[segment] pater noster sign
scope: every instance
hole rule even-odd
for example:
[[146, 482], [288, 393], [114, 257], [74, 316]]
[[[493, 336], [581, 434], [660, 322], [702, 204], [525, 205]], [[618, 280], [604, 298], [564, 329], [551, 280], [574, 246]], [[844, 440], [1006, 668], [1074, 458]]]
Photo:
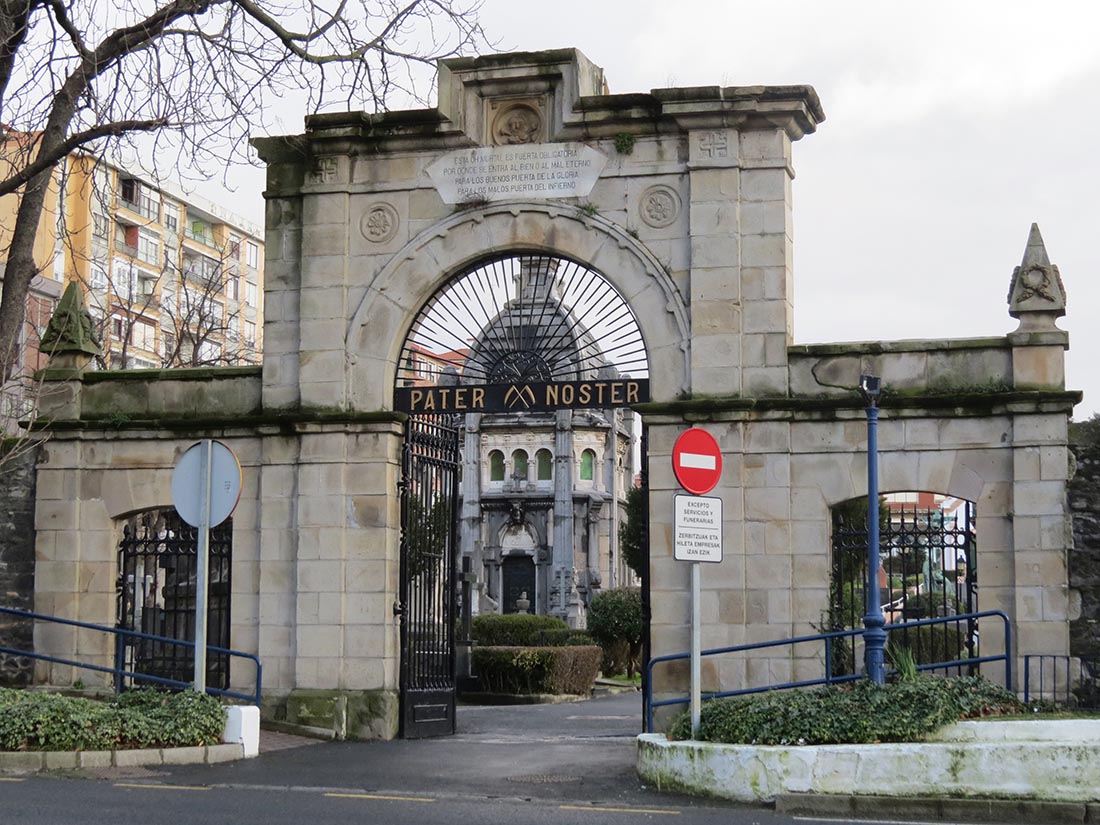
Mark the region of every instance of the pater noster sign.
[[400, 387], [395, 389], [394, 400], [395, 409], [410, 413], [522, 412], [574, 408], [610, 408], [628, 406], [648, 401], [649, 385], [648, 379], [617, 379], [609, 380], [543, 383], [537, 382], [444, 386]]

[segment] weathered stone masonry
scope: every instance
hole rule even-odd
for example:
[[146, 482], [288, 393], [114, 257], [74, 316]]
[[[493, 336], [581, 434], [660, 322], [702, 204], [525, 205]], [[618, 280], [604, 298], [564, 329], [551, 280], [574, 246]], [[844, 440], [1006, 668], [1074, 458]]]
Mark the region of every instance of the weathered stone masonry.
[[[1068, 652], [1073, 604], [1067, 578], [1067, 420], [1079, 394], [1064, 390], [1063, 358], [1069, 336], [1055, 326], [1066, 297], [1035, 228], [1013, 283], [1008, 310], [1020, 327], [1000, 338], [793, 345], [792, 145], [825, 118], [813, 89], [805, 86], [668, 89], [608, 96], [601, 71], [575, 50], [451, 60], [441, 66], [439, 109], [381, 114], [339, 113], [309, 117], [302, 135], [259, 141], [268, 172], [263, 369], [141, 374], [57, 373], [47, 403], [53, 438], [38, 471], [36, 605], [47, 613], [113, 623], [117, 544], [122, 516], [169, 503], [173, 462], [197, 437], [219, 437], [237, 451], [244, 468], [244, 491], [234, 522], [232, 647], [260, 654], [270, 706], [320, 701], [369, 708], [348, 724], [347, 735], [394, 735], [399, 677], [398, 627], [392, 612], [399, 574], [399, 481], [402, 419], [391, 398], [401, 345], [416, 313], [448, 278], [491, 254], [543, 252], [578, 261], [604, 275], [632, 307], [647, 345], [652, 402], [638, 406], [649, 434], [652, 653], [688, 650], [688, 568], [673, 560], [671, 448], [682, 429], [695, 423], [712, 431], [723, 450], [724, 562], [708, 567], [703, 594], [704, 647], [810, 633], [827, 605], [830, 507], [866, 491], [864, 414], [854, 390], [861, 371], [880, 374], [886, 386], [880, 429], [883, 491], [928, 489], [977, 502], [981, 608], [1002, 608], [1015, 624], [1018, 654]], [[448, 153], [513, 141], [540, 147], [583, 144], [607, 158], [589, 194], [575, 197], [488, 198], [445, 204], [427, 169]], [[773, 652], [706, 664], [705, 691], [798, 678], [820, 667], [818, 654]], [[43, 626], [34, 639], [40, 650], [107, 658], [102, 642]], [[655, 683], [660, 693], [684, 692], [683, 673], [670, 668]], [[72, 681], [66, 668], [41, 668], [38, 678], [58, 685]], [[982, 629], [983, 650], [1004, 649], [994, 625]]]

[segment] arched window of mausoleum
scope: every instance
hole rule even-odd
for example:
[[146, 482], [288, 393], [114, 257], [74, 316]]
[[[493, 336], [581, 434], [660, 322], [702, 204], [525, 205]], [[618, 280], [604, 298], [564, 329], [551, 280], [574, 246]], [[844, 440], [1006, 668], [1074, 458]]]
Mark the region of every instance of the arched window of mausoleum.
[[513, 471], [513, 479], [517, 481], [526, 481], [529, 476], [529, 460], [528, 453], [524, 450], [520, 449], [514, 451], [512, 455]]
[[581, 481], [591, 481], [594, 479], [595, 454], [594, 450], [587, 449], [582, 452], [581, 457], [579, 473], [579, 477]]
[[505, 473], [505, 463], [503, 451], [498, 450], [492, 450], [489, 454], [489, 480], [492, 482], [503, 482]]
[[552, 480], [552, 470], [553, 464], [551, 452], [547, 449], [541, 449], [536, 452], [537, 476], [537, 480], [542, 481], [547, 481]]
[[[920, 665], [949, 662], [978, 657], [978, 621], [963, 617], [978, 611], [975, 503], [936, 492], [913, 491], [882, 494], [879, 500], [879, 569], [875, 577], [892, 649], [906, 648]], [[862, 629], [868, 582], [868, 502], [865, 496], [839, 503], [831, 509], [831, 557], [827, 630]], [[834, 675], [858, 673], [862, 667], [859, 637], [833, 639], [832, 664]], [[945, 619], [942, 623], [909, 628], [905, 623], [925, 619]], [[971, 666], [954, 666], [950, 673], [970, 673]]]

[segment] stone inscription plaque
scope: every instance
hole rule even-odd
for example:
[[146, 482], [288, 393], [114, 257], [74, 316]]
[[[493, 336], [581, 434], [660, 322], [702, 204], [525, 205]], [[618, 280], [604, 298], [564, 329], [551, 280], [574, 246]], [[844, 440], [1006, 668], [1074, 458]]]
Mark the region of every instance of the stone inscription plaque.
[[454, 204], [474, 200], [536, 199], [582, 197], [589, 194], [606, 163], [607, 157], [596, 149], [581, 143], [530, 144], [469, 149], [446, 153], [426, 169], [444, 203]]

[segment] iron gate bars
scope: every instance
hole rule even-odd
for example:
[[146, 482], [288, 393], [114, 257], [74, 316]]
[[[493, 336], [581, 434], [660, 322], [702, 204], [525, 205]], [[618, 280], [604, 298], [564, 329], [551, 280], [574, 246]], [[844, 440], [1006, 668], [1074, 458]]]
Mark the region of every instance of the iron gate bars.
[[[968, 614], [978, 611], [975, 527], [975, 505], [968, 501], [919, 492], [917, 503], [901, 501], [899, 494], [884, 495], [880, 508], [880, 586], [887, 625], [913, 620]], [[839, 631], [862, 626], [865, 584], [867, 580], [867, 510], [865, 497], [845, 502], [832, 509], [832, 563], [829, 610], [822, 631]], [[889, 649], [907, 648], [919, 664], [979, 657], [977, 621], [970, 620], [890, 631]], [[858, 672], [858, 636], [833, 640], [832, 677]]]
[[[118, 626], [123, 629], [185, 641], [194, 641], [197, 551], [197, 529], [183, 522], [173, 509], [147, 511], [132, 517], [123, 529], [123, 538], [119, 545]], [[210, 539], [207, 644], [224, 649], [229, 648], [230, 626], [232, 519], [211, 530]], [[125, 653], [126, 668], [132, 672], [189, 683], [193, 680], [194, 653], [192, 648], [139, 638], [128, 641]], [[207, 658], [207, 685], [222, 690], [229, 689], [229, 654], [213, 652]]]
[[403, 476], [400, 485], [402, 523], [401, 538], [401, 596], [395, 611], [399, 616], [401, 632], [401, 734], [405, 739], [454, 734], [455, 724], [455, 581], [460, 422], [453, 416], [435, 416], [410, 416], [407, 421], [403, 453]]
[[606, 376], [609, 368], [637, 378], [649, 375], [644, 343], [633, 312], [609, 281], [594, 271], [569, 259], [533, 254], [515, 254], [480, 263], [444, 284], [420, 310], [404, 343], [398, 367], [396, 386], [418, 386], [453, 383], [488, 384], [592, 380]]

